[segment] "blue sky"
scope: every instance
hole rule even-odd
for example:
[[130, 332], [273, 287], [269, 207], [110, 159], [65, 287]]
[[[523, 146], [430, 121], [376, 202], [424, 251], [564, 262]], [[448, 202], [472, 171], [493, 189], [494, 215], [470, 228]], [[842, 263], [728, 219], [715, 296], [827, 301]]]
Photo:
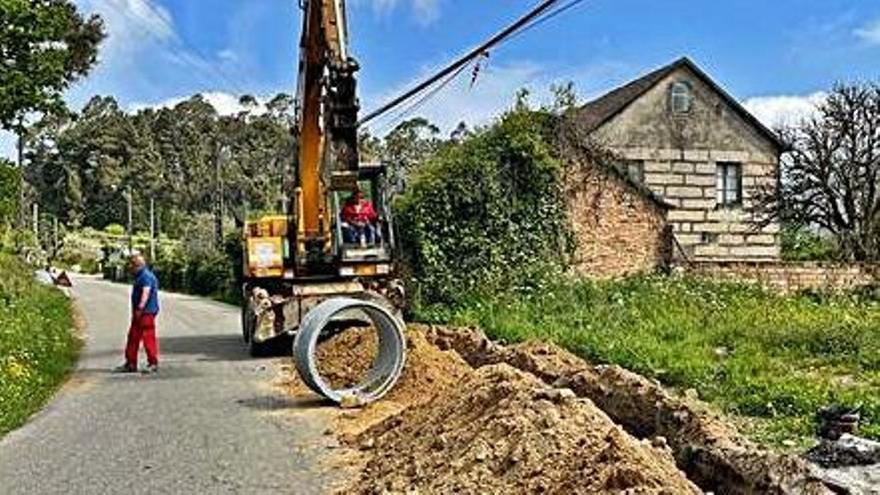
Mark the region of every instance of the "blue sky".
[[[574, 81], [581, 97], [590, 98], [683, 55], [688, 55], [768, 124], [806, 111], [835, 80], [880, 79], [880, 2], [864, 0], [720, 0], [587, 0], [580, 6], [492, 51], [474, 87], [466, 76], [419, 111], [448, 129], [462, 119], [471, 124], [485, 123], [510, 103], [514, 91], [525, 85], [541, 100], [553, 82]], [[98, 12], [105, 18], [110, 36], [103, 47], [100, 66], [68, 93], [69, 103], [77, 109], [94, 94], [114, 94], [126, 108], [171, 103], [195, 93], [206, 93], [222, 111], [235, 111], [236, 95], [245, 92], [265, 97], [281, 91], [294, 92], [300, 15], [296, 0], [74, 0], [84, 12]], [[373, 107], [492, 34], [534, 5], [538, 0], [348, 0], [353, 52], [361, 62], [361, 95], [365, 110]], [[372, 130], [382, 133], [392, 122], [378, 122]]]

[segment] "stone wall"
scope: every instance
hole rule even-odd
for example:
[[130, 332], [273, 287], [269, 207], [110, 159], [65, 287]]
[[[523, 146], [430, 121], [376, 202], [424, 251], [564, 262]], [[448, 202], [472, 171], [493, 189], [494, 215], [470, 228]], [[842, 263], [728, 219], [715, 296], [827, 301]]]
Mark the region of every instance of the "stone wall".
[[786, 294], [811, 289], [817, 289], [835, 291], [852, 289], [873, 284], [880, 275], [880, 266], [876, 265], [810, 262], [699, 262], [683, 267], [690, 273], [719, 280], [757, 283], [769, 289]]
[[[779, 160], [779, 148], [747, 121], [713, 88], [687, 68], [678, 68], [594, 132], [593, 138], [625, 159], [642, 166], [644, 185], [674, 207], [669, 213], [668, 220], [682, 249], [675, 253], [690, 260], [779, 260], [779, 225], [758, 229], [747, 213], [760, 186], [774, 183]], [[719, 163], [739, 164], [742, 175], [742, 203], [737, 206], [718, 206], [717, 201], [716, 169]], [[693, 87], [693, 109], [685, 114], [672, 114], [669, 108], [669, 89], [674, 82], [687, 82]]]
[[671, 239], [665, 219], [665, 208], [612, 171], [593, 166], [584, 166], [571, 173], [566, 182], [569, 212], [576, 244], [573, 267], [578, 273], [595, 278], [613, 278], [637, 273], [654, 271], [668, 263], [671, 247]]

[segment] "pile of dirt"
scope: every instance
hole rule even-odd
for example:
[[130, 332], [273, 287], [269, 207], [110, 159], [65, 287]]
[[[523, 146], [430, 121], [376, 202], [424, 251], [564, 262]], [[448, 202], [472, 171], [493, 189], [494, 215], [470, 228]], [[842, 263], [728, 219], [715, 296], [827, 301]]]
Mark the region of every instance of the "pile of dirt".
[[361, 445], [370, 444], [373, 454], [361, 475], [346, 492], [370, 494], [392, 492], [461, 493], [700, 493], [677, 468], [665, 445], [659, 442], [656, 447], [637, 441], [617, 426], [589, 400], [576, 398], [571, 391], [551, 388], [534, 377], [505, 364], [483, 367], [432, 401], [410, 408], [365, 432], [359, 440]]
[[[454, 350], [441, 350], [427, 340], [425, 335], [417, 329], [410, 328], [406, 330], [407, 348], [407, 359], [403, 374], [397, 384], [382, 400], [367, 405], [360, 409], [337, 411], [333, 431], [346, 443], [354, 443], [362, 432], [410, 407], [432, 400], [435, 396], [456, 385], [475, 372]], [[333, 383], [346, 382], [368, 369], [375, 354], [376, 342], [375, 332], [369, 332], [363, 328], [354, 328], [334, 336], [322, 343], [317, 350], [320, 362], [319, 371]], [[282, 369], [281, 385], [288, 394], [301, 398], [315, 398], [314, 393], [305, 386], [291, 366]]]
[[782, 455], [767, 451], [740, 436], [731, 425], [694, 397], [674, 396], [657, 382], [617, 366], [594, 366], [554, 345], [540, 342], [531, 342], [510, 346], [501, 346], [492, 342], [479, 330], [436, 326], [420, 326], [420, 331], [439, 347], [454, 349], [474, 367], [505, 363], [531, 374], [556, 387], [570, 388], [577, 396], [590, 399], [615, 422], [636, 438], [645, 439], [660, 437], [665, 438], [672, 449], [678, 465], [701, 489], [723, 493], [820, 494], [831, 493], [814, 468], [795, 456]]
[[[358, 471], [347, 477], [354, 481], [339, 493], [421, 492], [426, 493], [519, 493], [544, 491], [554, 493], [696, 493], [701, 489], [723, 493], [830, 493], [802, 459], [769, 453], [742, 439], [730, 425], [693, 397], [675, 397], [656, 382], [615, 366], [594, 366], [554, 346], [537, 342], [505, 347], [493, 343], [477, 330], [440, 327], [412, 326], [407, 331], [408, 360], [401, 380], [384, 399], [357, 410], [337, 410], [333, 432], [348, 449], [345, 454], [345, 464]], [[355, 332], [350, 335], [342, 334], [325, 342], [326, 373], [338, 378], [368, 368], [371, 342]], [[299, 397], [310, 393], [289, 370], [283, 382], [288, 392]]]
[[315, 364], [319, 373], [333, 389], [344, 389], [353, 387], [366, 381], [367, 375], [377, 354], [378, 344], [378, 337], [376, 329], [372, 325], [352, 328], [332, 335], [318, 343], [315, 353]]

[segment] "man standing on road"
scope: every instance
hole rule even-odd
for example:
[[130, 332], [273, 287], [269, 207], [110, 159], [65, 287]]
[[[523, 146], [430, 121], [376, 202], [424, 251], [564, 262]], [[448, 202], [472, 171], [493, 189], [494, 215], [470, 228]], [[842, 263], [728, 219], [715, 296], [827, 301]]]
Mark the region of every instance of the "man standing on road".
[[147, 354], [148, 366], [143, 373], [156, 373], [158, 369], [158, 345], [156, 335], [155, 321], [159, 312], [158, 281], [156, 277], [146, 265], [144, 257], [139, 254], [134, 254], [130, 260], [129, 269], [135, 278], [131, 296], [132, 317], [125, 352], [125, 363], [114, 370], [123, 373], [132, 373], [137, 372], [139, 347], [142, 340]]

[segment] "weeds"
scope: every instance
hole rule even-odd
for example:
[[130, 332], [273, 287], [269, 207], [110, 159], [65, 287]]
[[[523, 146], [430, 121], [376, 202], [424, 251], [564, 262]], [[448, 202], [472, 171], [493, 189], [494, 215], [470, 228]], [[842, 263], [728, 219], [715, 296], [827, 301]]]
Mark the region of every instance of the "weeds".
[[75, 364], [79, 343], [71, 331], [73, 325], [68, 298], [53, 288], [41, 286], [33, 282], [31, 273], [13, 257], [0, 253], [0, 436], [23, 423], [48, 400]]
[[768, 443], [801, 442], [812, 433], [814, 415], [822, 406], [833, 403], [862, 407], [864, 435], [880, 439], [880, 303], [862, 296], [777, 296], [753, 287], [681, 277], [644, 276], [613, 282], [563, 281], [539, 295], [479, 297], [455, 309], [434, 307], [417, 309], [416, 316], [422, 320], [481, 326], [494, 338], [510, 342], [537, 339], [552, 341], [594, 363], [615, 363], [657, 379], [670, 386], [696, 389], [701, 397], [729, 413], [755, 419], [755, 438]]

